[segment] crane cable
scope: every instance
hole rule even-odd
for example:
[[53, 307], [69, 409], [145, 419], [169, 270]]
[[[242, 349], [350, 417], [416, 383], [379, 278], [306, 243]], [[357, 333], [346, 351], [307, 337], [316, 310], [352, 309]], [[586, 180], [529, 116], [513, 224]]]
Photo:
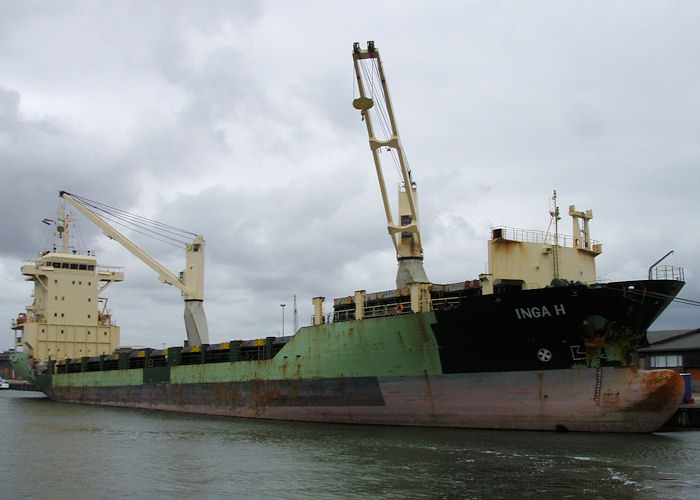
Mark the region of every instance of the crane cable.
[[[371, 59], [371, 71], [366, 64], [360, 64], [360, 68], [362, 72], [369, 91], [369, 97], [375, 100], [379, 98], [379, 105], [374, 107], [380, 128], [383, 133], [383, 138], [380, 140], [388, 140], [392, 135], [392, 129], [389, 117], [383, 85], [375, 86], [375, 81], [381, 81], [377, 60]], [[390, 153], [395, 167], [400, 179], [403, 177], [401, 171], [396, 149], [389, 147], [388, 149]], [[404, 161], [408, 164], [405, 154], [404, 155]]]
[[189, 236], [197, 236], [195, 233], [128, 212], [75, 194], [66, 193], [105, 219], [113, 223], [148, 237], [176, 247], [180, 247], [189, 243], [186, 238]]

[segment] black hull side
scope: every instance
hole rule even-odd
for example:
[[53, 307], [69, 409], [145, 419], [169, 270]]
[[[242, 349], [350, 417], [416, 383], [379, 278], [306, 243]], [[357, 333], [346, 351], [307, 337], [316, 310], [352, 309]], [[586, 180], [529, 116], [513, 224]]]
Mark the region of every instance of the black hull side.
[[458, 308], [435, 311], [437, 321], [433, 329], [439, 348], [443, 373], [458, 373], [535, 370], [614, 366], [633, 366], [636, 362], [636, 350], [650, 325], [662, 312], [683, 286], [684, 282], [668, 280], [644, 280], [609, 283], [587, 286], [582, 284], [531, 290], [517, 290], [495, 295], [474, 296], [463, 299]]

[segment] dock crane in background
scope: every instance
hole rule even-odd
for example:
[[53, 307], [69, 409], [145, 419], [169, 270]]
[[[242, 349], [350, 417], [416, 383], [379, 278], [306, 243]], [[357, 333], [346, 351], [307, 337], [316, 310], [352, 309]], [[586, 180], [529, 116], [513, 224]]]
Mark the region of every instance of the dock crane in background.
[[115, 240], [150, 267], [158, 274], [158, 279], [164, 283], [175, 286], [182, 291], [185, 303], [184, 317], [188, 342], [189, 346], [208, 344], [208, 329], [207, 322], [203, 307], [204, 269], [204, 238], [200, 235], [195, 235], [192, 242], [186, 244], [186, 267], [179, 278], [147, 253], [110, 225], [93, 210], [99, 205], [79, 196], [61, 190], [59, 196], [68, 201], [79, 211], [101, 229], [108, 238]]
[[[353, 43], [353, 60], [360, 97], [353, 101], [353, 106], [360, 111], [366, 125], [387, 221], [388, 230], [395, 248], [398, 262], [396, 284], [399, 289], [418, 284], [426, 285], [420, 288], [426, 289], [430, 284], [423, 266], [423, 252], [418, 217], [417, 184], [413, 181], [400, 140], [389, 93], [379, 53], [373, 41], [367, 41], [367, 49], [361, 49], [358, 42]], [[387, 195], [382, 166], [379, 152], [384, 148], [391, 152], [399, 170], [402, 181], [398, 194], [399, 200], [398, 207], [399, 219], [398, 224], [394, 223], [392, 212]], [[385, 139], [376, 138], [372, 120], [373, 113], [377, 117], [380, 127], [384, 129]]]

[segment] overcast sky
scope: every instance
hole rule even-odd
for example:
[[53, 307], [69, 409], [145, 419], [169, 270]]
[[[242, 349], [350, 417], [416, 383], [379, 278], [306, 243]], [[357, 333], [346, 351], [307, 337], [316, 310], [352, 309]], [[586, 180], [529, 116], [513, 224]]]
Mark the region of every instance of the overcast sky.
[[[700, 196], [700, 2], [540, 2], [500, 1], [375, 2], [296, 1], [0, 2], [0, 227], [0, 315], [6, 323], [0, 349], [12, 344], [11, 320], [31, 302], [32, 283], [23, 281], [19, 266], [49, 246], [51, 229], [40, 220], [55, 217], [61, 189], [204, 235], [207, 242], [205, 305], [212, 342], [281, 334], [283, 302], [286, 306], [285, 333], [291, 334], [293, 295], [297, 294], [300, 326], [310, 323], [313, 296], [326, 296], [329, 310], [335, 297], [394, 288], [396, 269], [364, 125], [353, 105], [352, 41], [375, 40], [383, 60], [401, 135], [419, 192], [426, 273], [434, 283], [447, 283], [477, 278], [486, 268], [488, 230], [497, 225], [546, 230], [551, 192], [556, 188], [563, 213], [570, 204], [593, 211], [592, 236], [604, 245], [596, 267], [601, 280], [644, 279], [649, 266], [669, 250], [676, 250], [667, 263], [685, 267], [686, 285], [679, 296], [700, 300]], [[152, 271], [84, 219], [80, 221], [81, 246], [96, 251], [100, 264], [126, 267], [126, 280], [106, 290], [124, 344], [176, 345], [185, 338], [180, 291], [160, 283]], [[673, 304], [653, 329], [700, 328], [700, 308]], [[177, 273], [184, 265], [184, 251], [135, 235], [134, 240]], [[387, 182], [392, 192], [399, 179], [389, 170]], [[571, 221], [566, 216], [561, 231], [571, 235]]]

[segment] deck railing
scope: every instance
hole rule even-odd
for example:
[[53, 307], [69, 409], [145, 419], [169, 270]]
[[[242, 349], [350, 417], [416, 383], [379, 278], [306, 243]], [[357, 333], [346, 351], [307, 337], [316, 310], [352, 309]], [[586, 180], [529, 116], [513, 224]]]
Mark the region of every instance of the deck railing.
[[[372, 306], [364, 306], [364, 318], [371, 318], [393, 316], [412, 313], [410, 300], [398, 300], [398, 301]], [[457, 296], [451, 296], [451, 297], [433, 298], [430, 304], [430, 310], [450, 309], [459, 306], [461, 299]], [[355, 308], [336, 311], [329, 314], [327, 320], [329, 322], [334, 322], [351, 321], [355, 319]]]
[[[555, 245], [555, 235], [550, 232], [535, 230], [530, 230], [504, 226], [492, 228], [492, 237], [496, 230], [500, 231], [500, 238], [507, 240], [528, 243], [538, 243], [550, 245]], [[572, 236], [559, 234], [558, 239], [558, 246], [562, 247], [575, 248], [575, 240]], [[591, 249], [594, 245], [599, 245], [599, 242], [591, 239], [590, 244]], [[581, 249], [586, 245], [580, 245]]]
[[662, 265], [652, 268], [651, 271], [650, 276], [652, 280], [667, 280], [684, 281], [684, 271], [682, 267], [678, 267], [669, 265]]

